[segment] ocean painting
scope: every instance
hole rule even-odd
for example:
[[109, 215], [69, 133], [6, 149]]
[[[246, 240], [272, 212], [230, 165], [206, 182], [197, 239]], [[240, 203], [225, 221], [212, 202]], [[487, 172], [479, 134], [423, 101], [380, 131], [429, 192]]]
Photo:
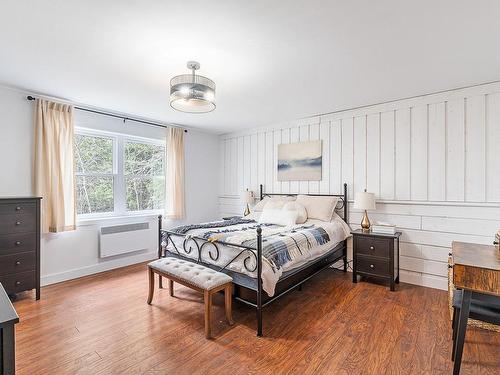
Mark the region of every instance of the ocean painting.
[[322, 146], [321, 139], [317, 141], [303, 142], [287, 144], [282, 144], [278, 145], [278, 181], [318, 181], [322, 179]]

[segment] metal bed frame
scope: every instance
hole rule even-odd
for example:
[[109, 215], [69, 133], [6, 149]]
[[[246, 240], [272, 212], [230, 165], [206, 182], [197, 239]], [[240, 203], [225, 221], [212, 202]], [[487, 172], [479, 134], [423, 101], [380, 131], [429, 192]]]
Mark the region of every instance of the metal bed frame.
[[[194, 261], [212, 269], [229, 274], [233, 279], [234, 289], [234, 298], [243, 303], [256, 309], [257, 319], [257, 336], [262, 336], [262, 309], [268, 305], [294, 289], [301, 289], [302, 284], [323, 270], [342, 259], [344, 272], [347, 272], [347, 239], [341, 242], [321, 256], [299, 267], [283, 273], [276, 285], [274, 297], [270, 297], [262, 290], [262, 231], [259, 225], [256, 229], [257, 247], [253, 247], [219, 241], [209, 241], [204, 238], [188, 235], [179, 234], [175, 232], [162, 229], [162, 215], [158, 215], [158, 258], [172, 256], [190, 261]], [[206, 253], [213, 262], [219, 260], [220, 252], [218, 245], [230, 246], [241, 251], [226, 264], [222, 266], [207, 263], [203, 261], [202, 254]], [[343, 195], [305, 194], [312, 196], [334, 196], [340, 198], [334, 211], [341, 211], [344, 222], [348, 222], [347, 184], [343, 183]], [[237, 259], [243, 259], [243, 265], [246, 270], [252, 273], [257, 272], [256, 278], [228, 269], [229, 265]], [[286, 194], [264, 193], [262, 183], [260, 189], [260, 201], [265, 197], [280, 196], [293, 196], [298, 194]], [[183, 237], [182, 249], [183, 255], [171, 237]], [[196, 250], [197, 259], [187, 257]], [[162, 279], [160, 275], [159, 279], [160, 289], [162, 286]], [[168, 243], [172, 245], [168, 250]]]

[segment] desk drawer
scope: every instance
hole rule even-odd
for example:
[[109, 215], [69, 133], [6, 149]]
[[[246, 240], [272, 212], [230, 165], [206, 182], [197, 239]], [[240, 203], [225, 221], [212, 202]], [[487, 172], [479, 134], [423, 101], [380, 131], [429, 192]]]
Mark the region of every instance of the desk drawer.
[[36, 232], [36, 216], [29, 214], [16, 214], [14, 215], [0, 215], [0, 235], [5, 234], [17, 233]]
[[380, 276], [389, 277], [390, 275], [390, 265], [389, 260], [371, 257], [359, 256], [357, 259], [357, 270], [361, 273], [367, 273]]
[[0, 276], [0, 281], [4, 287], [6, 291], [10, 294], [32, 289], [36, 287], [35, 276], [35, 271], [26, 271], [28, 272], [23, 272], [15, 274]]
[[14, 233], [16, 234], [0, 235], [0, 256], [9, 254], [25, 252], [36, 251], [37, 241], [36, 233]]
[[356, 249], [357, 253], [386, 258], [389, 258], [390, 256], [391, 241], [395, 241], [392, 238], [388, 239], [365, 237], [356, 237]]
[[0, 256], [0, 275], [7, 275], [21, 272], [30, 271], [34, 271], [36, 264], [36, 257], [35, 252], [25, 252], [27, 253], [22, 253]]

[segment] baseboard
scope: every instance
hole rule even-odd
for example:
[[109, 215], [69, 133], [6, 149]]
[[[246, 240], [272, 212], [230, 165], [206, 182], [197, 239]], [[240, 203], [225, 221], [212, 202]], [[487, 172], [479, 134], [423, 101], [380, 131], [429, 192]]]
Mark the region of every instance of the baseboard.
[[41, 285], [44, 286], [81, 277], [90, 275], [102, 272], [135, 264], [140, 263], [157, 258], [157, 252], [154, 251], [116, 259], [105, 261], [97, 264], [75, 269], [70, 270], [59, 273], [48, 274], [41, 277]]

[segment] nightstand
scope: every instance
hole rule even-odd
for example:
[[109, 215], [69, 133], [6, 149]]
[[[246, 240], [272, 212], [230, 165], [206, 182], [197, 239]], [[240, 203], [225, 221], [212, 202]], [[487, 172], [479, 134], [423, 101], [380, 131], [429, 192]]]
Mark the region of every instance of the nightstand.
[[356, 283], [358, 275], [371, 277], [384, 280], [389, 281], [391, 291], [395, 291], [395, 283], [399, 283], [399, 239], [402, 233], [397, 231], [395, 234], [386, 234], [360, 230], [351, 231], [353, 238], [353, 282]]

